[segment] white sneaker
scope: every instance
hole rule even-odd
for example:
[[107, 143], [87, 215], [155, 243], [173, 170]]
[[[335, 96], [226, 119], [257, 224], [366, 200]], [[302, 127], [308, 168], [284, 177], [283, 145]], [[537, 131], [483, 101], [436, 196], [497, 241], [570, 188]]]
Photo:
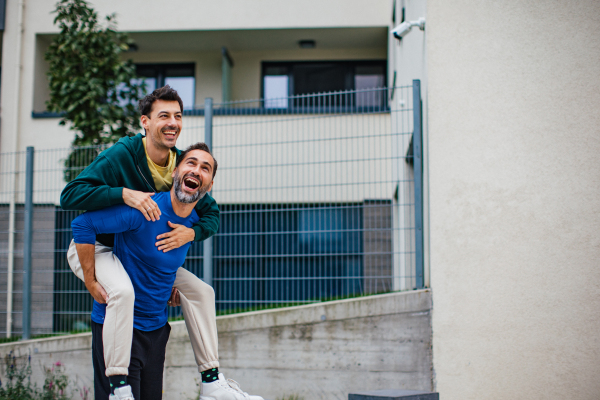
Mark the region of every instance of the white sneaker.
[[200, 400], [264, 400], [262, 397], [254, 395], [250, 395], [242, 391], [238, 383], [231, 379], [225, 379], [223, 374], [219, 372], [218, 380], [208, 383], [202, 383]]
[[109, 397], [109, 400], [135, 400], [132, 393], [131, 386], [127, 385], [114, 389], [115, 394], [113, 395], [112, 393]]

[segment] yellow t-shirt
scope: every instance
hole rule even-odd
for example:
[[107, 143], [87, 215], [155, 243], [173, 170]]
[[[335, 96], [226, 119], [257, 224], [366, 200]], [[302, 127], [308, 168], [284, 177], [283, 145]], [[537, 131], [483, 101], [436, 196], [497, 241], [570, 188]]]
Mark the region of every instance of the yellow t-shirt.
[[168, 191], [171, 189], [173, 182], [172, 174], [175, 167], [177, 157], [175, 152], [171, 150], [169, 154], [169, 158], [167, 164], [168, 165], [164, 167], [156, 164], [152, 161], [147, 152], [146, 141], [145, 136], [142, 140], [144, 145], [148, 166], [152, 175], [156, 188], [160, 192], [164, 191]]

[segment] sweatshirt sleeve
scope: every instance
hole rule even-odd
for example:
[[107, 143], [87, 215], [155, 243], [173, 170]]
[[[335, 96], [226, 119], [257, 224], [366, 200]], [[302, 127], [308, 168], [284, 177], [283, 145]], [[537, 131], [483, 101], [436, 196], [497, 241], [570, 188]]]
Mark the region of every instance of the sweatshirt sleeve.
[[195, 232], [195, 236], [194, 241], [202, 241], [214, 235], [218, 230], [220, 222], [220, 210], [215, 200], [207, 193], [202, 200], [196, 205], [195, 209], [200, 219], [200, 220], [193, 225], [192, 228]]
[[61, 194], [60, 200], [61, 206], [64, 210], [98, 210], [113, 205], [124, 203], [122, 196], [123, 187], [119, 187], [119, 183], [111, 164], [107, 158], [101, 155], [94, 160], [77, 178], [67, 184]]
[[73, 233], [74, 242], [78, 244], [94, 244], [96, 239], [96, 234], [111, 233], [118, 233], [137, 229], [141, 227], [142, 221], [140, 217], [142, 214], [125, 205], [118, 205], [95, 211], [89, 211], [82, 214], [75, 218], [71, 224]]

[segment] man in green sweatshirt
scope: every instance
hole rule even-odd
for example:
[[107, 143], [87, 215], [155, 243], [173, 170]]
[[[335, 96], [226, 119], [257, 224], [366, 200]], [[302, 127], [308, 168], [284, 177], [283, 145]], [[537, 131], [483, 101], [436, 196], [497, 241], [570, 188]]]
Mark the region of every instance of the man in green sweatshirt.
[[[161, 211], [151, 197], [158, 192], [170, 190], [176, 159], [180, 152], [175, 145], [182, 128], [182, 102], [176, 91], [167, 85], [156, 90], [140, 101], [141, 121], [146, 134], [123, 138], [113, 146], [103, 152], [74, 180], [67, 185], [61, 195], [61, 207], [66, 210], [96, 210], [117, 204], [126, 204], [140, 211], [148, 221], [155, 221], [161, 218]], [[198, 368], [202, 375], [202, 390], [210, 393], [216, 399], [243, 399], [249, 396], [230, 384], [218, 372], [219, 363], [214, 290], [194, 275], [179, 267], [170, 304], [181, 305]], [[130, 296], [129, 287], [123, 293], [105, 289], [95, 278], [85, 282], [86, 287], [95, 300], [102, 304], [108, 304], [102, 335], [107, 381], [94, 383], [106, 387], [109, 383], [113, 389], [127, 384], [133, 326], [133, 308], [120, 309], [121, 304], [130, 304], [125, 301], [119, 301], [119, 296]], [[219, 225], [219, 210], [215, 201], [207, 194], [196, 205], [194, 209], [200, 218], [191, 228], [169, 222], [172, 231], [156, 236], [156, 245], [160, 251], [168, 252], [192, 241], [201, 241], [215, 234]], [[96, 239], [96, 268], [123, 268], [116, 256], [112, 255], [114, 235], [98, 235]], [[73, 241], [69, 250], [69, 264], [74, 271], [80, 266]], [[95, 368], [100, 360], [94, 360]]]

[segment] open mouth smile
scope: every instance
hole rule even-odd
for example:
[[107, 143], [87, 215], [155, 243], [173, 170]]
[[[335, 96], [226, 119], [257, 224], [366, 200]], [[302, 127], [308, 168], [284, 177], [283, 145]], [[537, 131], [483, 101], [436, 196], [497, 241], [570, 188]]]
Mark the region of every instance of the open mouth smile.
[[165, 130], [161, 132], [163, 133], [163, 135], [167, 137], [172, 138], [176, 136], [177, 135], [177, 131], [175, 130]]
[[197, 190], [200, 186], [200, 180], [195, 177], [192, 175], [187, 175], [183, 180], [183, 186], [190, 191], [194, 191]]

